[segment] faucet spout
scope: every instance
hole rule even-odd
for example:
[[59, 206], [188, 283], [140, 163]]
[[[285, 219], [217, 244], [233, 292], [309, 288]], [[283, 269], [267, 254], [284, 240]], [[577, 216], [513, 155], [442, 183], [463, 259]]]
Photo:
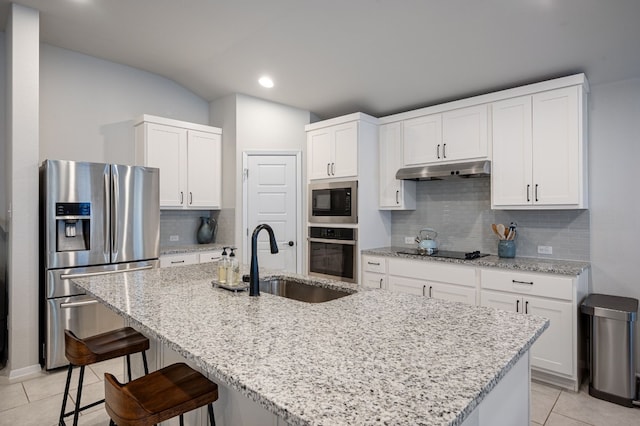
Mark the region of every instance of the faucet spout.
[[278, 254], [278, 249], [276, 239], [272, 228], [267, 224], [259, 224], [254, 230], [252, 235], [251, 246], [250, 280], [249, 296], [260, 296], [259, 279], [259, 272], [257, 254], [257, 238], [259, 233], [264, 229], [268, 231], [270, 246], [270, 250], [272, 254]]

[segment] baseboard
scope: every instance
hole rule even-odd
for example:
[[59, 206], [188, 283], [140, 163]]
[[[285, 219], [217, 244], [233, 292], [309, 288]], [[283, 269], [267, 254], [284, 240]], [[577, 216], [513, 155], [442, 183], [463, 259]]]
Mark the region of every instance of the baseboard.
[[0, 375], [0, 383], [5, 384], [10, 384], [20, 382], [37, 377], [43, 374], [42, 368], [39, 364], [35, 364], [27, 367], [19, 368], [21, 369], [9, 370], [8, 366], [2, 371], [3, 375]]
[[562, 377], [532, 368], [531, 373], [532, 380], [548, 384], [554, 385], [554, 386], [570, 390], [575, 392], [579, 392], [580, 383], [576, 380]]

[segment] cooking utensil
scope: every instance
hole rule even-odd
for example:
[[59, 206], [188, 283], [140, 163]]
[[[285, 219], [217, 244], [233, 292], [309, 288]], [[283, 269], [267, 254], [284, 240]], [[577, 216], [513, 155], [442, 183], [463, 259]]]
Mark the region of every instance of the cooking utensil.
[[497, 225], [496, 224], [492, 224], [492, 229], [495, 234], [501, 239], [503, 239], [503, 238], [502, 234], [501, 236], [497, 229]]
[[505, 226], [502, 224], [497, 224], [496, 227], [500, 239], [505, 239]]

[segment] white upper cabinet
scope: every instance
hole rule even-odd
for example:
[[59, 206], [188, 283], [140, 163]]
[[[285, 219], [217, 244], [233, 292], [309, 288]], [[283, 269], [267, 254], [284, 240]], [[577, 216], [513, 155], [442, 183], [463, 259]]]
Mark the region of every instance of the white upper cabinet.
[[586, 156], [584, 124], [584, 96], [581, 86], [571, 86], [492, 103], [493, 131], [492, 204], [494, 208], [534, 208], [565, 209], [587, 208], [586, 185]]
[[474, 106], [403, 120], [403, 130], [404, 166], [487, 158], [488, 154], [488, 127], [487, 104]]
[[307, 133], [308, 153], [309, 180], [346, 177], [356, 177], [358, 173], [358, 122], [354, 121], [313, 130]]
[[442, 143], [442, 114], [434, 114], [405, 120], [402, 122], [403, 140], [403, 166], [417, 165], [435, 162], [441, 160], [441, 155], [440, 151]]
[[488, 154], [488, 128], [487, 105], [481, 105], [449, 111], [442, 114], [443, 130], [442, 160], [451, 161], [456, 160], [479, 159], [486, 158]]
[[391, 210], [415, 210], [416, 206], [416, 185], [414, 181], [399, 180], [395, 178], [396, 173], [402, 166], [403, 161], [402, 134], [402, 123], [396, 122], [379, 126], [379, 205], [380, 209]]
[[160, 168], [160, 207], [167, 209], [218, 209], [221, 205], [221, 130], [216, 128], [145, 115], [136, 125], [136, 164]]

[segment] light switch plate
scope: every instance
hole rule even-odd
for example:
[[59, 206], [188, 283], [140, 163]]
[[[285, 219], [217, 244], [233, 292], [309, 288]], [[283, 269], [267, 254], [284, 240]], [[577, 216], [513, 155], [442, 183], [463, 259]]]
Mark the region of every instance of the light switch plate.
[[175, 242], [179, 241], [179, 236], [177, 235], [171, 235], [169, 238], [169, 239], [171, 242]]
[[552, 253], [552, 246], [538, 246], [538, 254], [544, 254], [551, 255]]

